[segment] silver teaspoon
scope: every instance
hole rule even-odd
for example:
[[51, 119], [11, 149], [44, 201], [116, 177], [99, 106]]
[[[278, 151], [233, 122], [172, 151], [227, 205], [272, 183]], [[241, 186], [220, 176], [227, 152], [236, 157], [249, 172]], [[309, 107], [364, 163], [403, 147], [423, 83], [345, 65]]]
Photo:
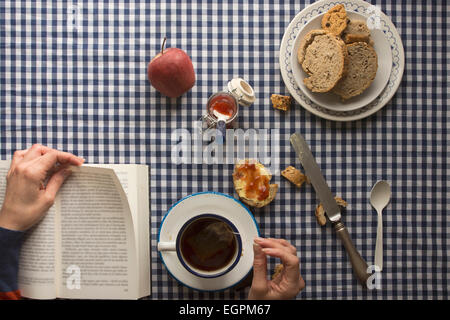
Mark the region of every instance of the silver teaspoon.
[[382, 216], [382, 212], [389, 202], [391, 194], [389, 182], [381, 180], [376, 183], [372, 189], [370, 197], [370, 202], [372, 206], [376, 209], [378, 217], [377, 230], [377, 234], [375, 252], [375, 265], [379, 267], [381, 272], [383, 267], [383, 239]]

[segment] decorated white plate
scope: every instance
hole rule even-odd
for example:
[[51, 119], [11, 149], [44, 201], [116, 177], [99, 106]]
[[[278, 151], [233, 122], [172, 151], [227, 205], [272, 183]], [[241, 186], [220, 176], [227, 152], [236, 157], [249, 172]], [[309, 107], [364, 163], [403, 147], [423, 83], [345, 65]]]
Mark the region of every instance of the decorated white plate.
[[[404, 51], [400, 36], [390, 20], [379, 8], [361, 0], [341, 1], [321, 0], [305, 8], [291, 21], [283, 37], [280, 49], [280, 68], [283, 79], [289, 91], [299, 104], [312, 113], [323, 118], [336, 121], [349, 121], [361, 119], [374, 113], [386, 105], [395, 93], [401, 81], [404, 68]], [[302, 36], [312, 29], [320, 28], [320, 20], [323, 14], [338, 3], [343, 4], [350, 18], [364, 19], [371, 28], [371, 35], [374, 42], [374, 47], [377, 52], [379, 66], [376, 78], [370, 87], [359, 97], [355, 97], [345, 102], [340, 101], [340, 98], [332, 93], [312, 93], [303, 84], [304, 73], [296, 59], [296, 53]]]
[[[378, 67], [375, 79], [370, 86], [360, 95], [344, 101], [337, 95], [331, 92], [323, 93], [315, 93], [309, 90], [305, 85], [303, 79], [308, 76], [303, 70], [297, 60], [297, 54], [300, 43], [303, 38], [309, 31], [321, 28], [321, 20], [323, 15], [318, 15], [306, 24], [299, 33], [294, 44], [291, 56], [291, 65], [293, 74], [297, 85], [308, 98], [318, 105], [331, 110], [340, 111], [352, 111], [363, 107], [376, 99], [384, 89], [389, 80], [392, 63], [392, 56], [390, 46], [383, 32], [379, 29], [371, 29], [371, 37], [374, 42], [374, 48], [377, 54], [378, 62]], [[361, 14], [347, 11], [347, 17], [351, 20], [361, 20], [366, 21], [367, 17]]]
[[238, 200], [230, 196], [221, 193], [213, 192], [201, 192], [186, 197], [180, 200], [172, 206], [164, 217], [161, 224], [158, 236], [158, 243], [163, 242], [173, 242], [177, 237], [178, 232], [187, 221], [196, 216], [202, 214], [212, 214], [222, 216], [231, 222], [237, 229], [240, 235], [242, 243], [242, 254], [238, 262], [232, 270], [219, 277], [210, 278], [206, 278], [194, 275], [183, 266], [178, 257], [176, 251], [159, 251], [160, 257], [170, 275], [182, 284], [193, 289], [204, 291], [220, 291], [234, 286], [246, 277], [252, 269], [253, 263], [253, 239], [260, 234], [258, 226], [253, 216], [246, 206]]

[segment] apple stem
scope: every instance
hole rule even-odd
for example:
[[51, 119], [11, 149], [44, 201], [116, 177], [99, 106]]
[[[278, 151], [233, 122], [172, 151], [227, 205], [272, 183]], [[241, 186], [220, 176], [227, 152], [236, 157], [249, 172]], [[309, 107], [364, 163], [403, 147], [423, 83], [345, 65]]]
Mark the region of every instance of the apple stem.
[[163, 54], [164, 48], [166, 41], [166, 37], [164, 37], [164, 38], [161, 49], [161, 54]]

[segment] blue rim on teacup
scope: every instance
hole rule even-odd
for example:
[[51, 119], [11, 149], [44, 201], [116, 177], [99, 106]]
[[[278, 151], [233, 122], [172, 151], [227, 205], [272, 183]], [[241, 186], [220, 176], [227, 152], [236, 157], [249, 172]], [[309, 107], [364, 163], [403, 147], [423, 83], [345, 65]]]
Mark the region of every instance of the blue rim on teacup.
[[[214, 214], [207, 213], [205, 214], [201, 214], [191, 218], [182, 226], [178, 233], [176, 241], [176, 252], [179, 260], [185, 269], [196, 276], [204, 278], [214, 278], [219, 277], [229, 272], [236, 266], [239, 261], [242, 254], [242, 241], [238, 230], [232, 222], [225, 218], [221, 216]], [[236, 254], [227, 265], [217, 270], [213, 271], [208, 271], [200, 270], [189, 265], [185, 260], [181, 252], [180, 245], [181, 238], [186, 228], [194, 221], [203, 218], [213, 218], [221, 221], [227, 224], [233, 231], [237, 246]]]

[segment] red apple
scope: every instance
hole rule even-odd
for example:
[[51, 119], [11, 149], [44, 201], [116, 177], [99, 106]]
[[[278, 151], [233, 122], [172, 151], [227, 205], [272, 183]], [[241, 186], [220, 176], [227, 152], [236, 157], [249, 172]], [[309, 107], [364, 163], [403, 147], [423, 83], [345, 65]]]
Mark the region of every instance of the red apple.
[[175, 98], [180, 96], [192, 88], [195, 83], [195, 74], [192, 62], [189, 56], [183, 50], [176, 48], [169, 48], [164, 51], [164, 46], [166, 39], [165, 37], [164, 40], [161, 52], [152, 59], [148, 65], [147, 74], [150, 82], [154, 88], [164, 95], [171, 98]]

